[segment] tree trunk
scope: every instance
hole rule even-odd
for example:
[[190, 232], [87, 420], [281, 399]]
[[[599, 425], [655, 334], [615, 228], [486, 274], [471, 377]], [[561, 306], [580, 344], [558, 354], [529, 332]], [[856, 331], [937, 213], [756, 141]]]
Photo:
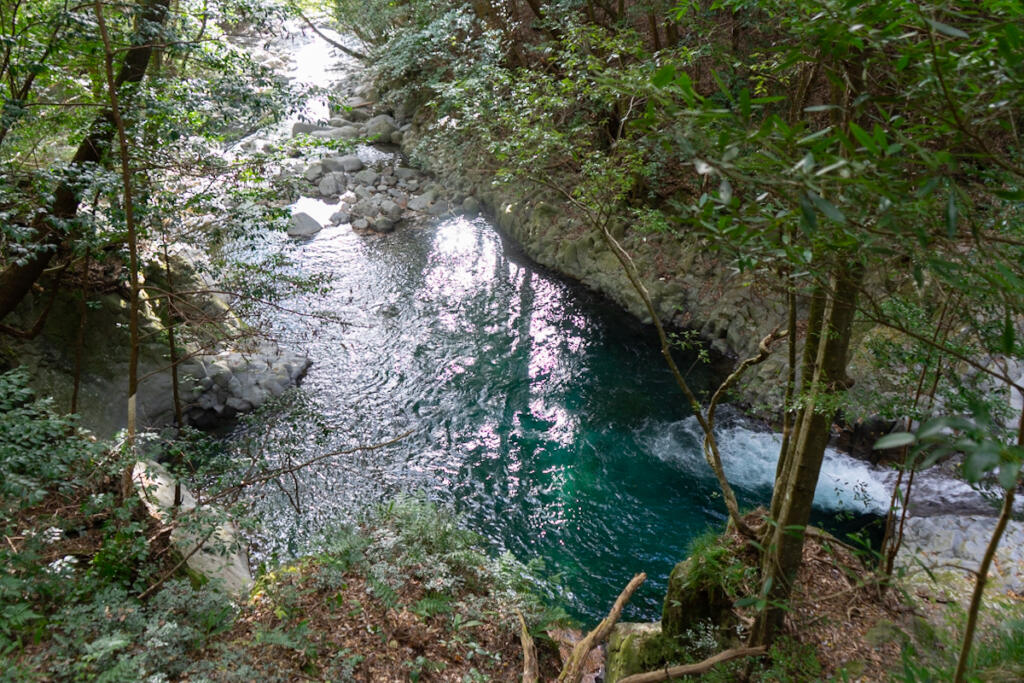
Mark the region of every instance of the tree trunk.
[[820, 308], [820, 324], [816, 326], [813, 318], [809, 324], [812, 330], [816, 327], [821, 332], [809, 335], [807, 345], [817, 347], [813, 364], [807, 365], [811, 354], [805, 347], [801, 383], [810, 386], [792, 436], [790, 454], [782, 479], [777, 484], [772, 503], [773, 515], [762, 563], [762, 586], [769, 605], [758, 615], [749, 641], [753, 645], [769, 645], [782, 626], [787, 601], [801, 563], [805, 529], [808, 522], [825, 449], [830, 435], [833, 410], [819, 405], [829, 403], [821, 399], [845, 389], [850, 335], [854, 319], [856, 300], [863, 278], [863, 268], [856, 264], [839, 264], [836, 269], [830, 292]]

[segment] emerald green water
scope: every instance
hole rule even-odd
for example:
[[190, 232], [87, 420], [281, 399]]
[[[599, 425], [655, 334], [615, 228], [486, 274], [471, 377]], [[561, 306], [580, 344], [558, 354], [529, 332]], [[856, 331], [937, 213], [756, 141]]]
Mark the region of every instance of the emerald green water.
[[[305, 348], [315, 362], [289, 408], [234, 436], [238, 450], [255, 440], [257, 455], [284, 463], [406, 436], [387, 448], [330, 457], [274, 487], [251, 492], [262, 524], [252, 537], [254, 560], [269, 563], [311, 550], [324, 530], [357, 518], [361, 511], [404, 492], [419, 492], [462, 513], [468, 526], [484, 535], [492, 552], [510, 551], [524, 561], [540, 558], [562, 580], [545, 584], [552, 597], [585, 622], [602, 617], [633, 574], [645, 570], [650, 577], [627, 609], [625, 619], [657, 619], [669, 570], [685, 555], [689, 541], [708, 528], [721, 528], [725, 518], [717, 487], [700, 451], [697, 428], [654, 345], [654, 334], [606, 301], [539, 268], [502, 239], [487, 219], [453, 219], [425, 226], [404, 226], [386, 236], [358, 236], [347, 226], [327, 228], [309, 241], [293, 242], [279, 234], [269, 235], [263, 248], [286, 251], [302, 272], [332, 272], [331, 292], [287, 302], [295, 312], [327, 311], [342, 317], [346, 324], [316, 322], [285, 310], [267, 310], [275, 334], [284, 344]], [[778, 436], [724, 420], [718, 434], [728, 475], [745, 506], [767, 501], [775, 469]], [[888, 503], [883, 475], [838, 453], [828, 452], [817, 496], [819, 519], [833, 524], [840, 509], [868, 516]], [[325, 87], [357, 66], [340, 58], [320, 37], [298, 33], [281, 41], [274, 54], [292, 55], [288, 78]], [[337, 207], [304, 198], [295, 209], [310, 213], [324, 224]], [[395, 152], [362, 146], [363, 161], [398, 164]], [[701, 366], [679, 359], [697, 389], [708, 381]], [[303, 115], [315, 119], [327, 116], [326, 102], [312, 100]]]
[[[701, 456], [695, 427], [653, 343], [653, 334], [603, 300], [540, 269], [509, 246], [486, 220], [453, 219], [434, 226], [405, 228], [380, 238], [355, 235], [348, 227], [327, 228], [311, 241], [271, 245], [288, 251], [304, 269], [334, 272], [332, 293], [291, 302], [293, 308], [332, 310], [348, 324], [314, 324], [283, 312], [273, 314], [279, 335], [293, 344], [305, 343], [314, 363], [296, 399], [305, 409], [266, 429], [284, 442], [297, 439], [295, 458], [387, 441], [407, 431], [409, 435], [386, 449], [329, 458], [301, 473], [283, 489], [262, 491], [258, 502], [265, 525], [254, 541], [256, 559], [283, 557], [307, 550], [320, 531], [400, 492], [418, 491], [463, 513], [468, 526], [486, 536], [493, 552], [508, 550], [524, 561], [542, 557], [548, 570], [562, 575], [553, 595], [582, 619], [601, 617], [632, 574], [645, 570], [651, 578], [631, 603], [627, 618], [657, 618], [668, 572], [696, 535], [725, 521], [715, 482]], [[720, 431], [727, 469], [745, 505], [767, 501], [774, 464], [776, 437], [735, 424]], [[864, 465], [831, 453], [819, 497], [826, 511], [845, 506], [871, 511], [885, 492], [872, 492], [865, 503], [855, 501], [856, 479], [875, 483]], [[701, 366], [680, 358], [697, 388], [707, 381]], [[277, 446], [266, 455], [279, 458], [288, 449]], [[305, 202], [304, 210], [330, 209]]]

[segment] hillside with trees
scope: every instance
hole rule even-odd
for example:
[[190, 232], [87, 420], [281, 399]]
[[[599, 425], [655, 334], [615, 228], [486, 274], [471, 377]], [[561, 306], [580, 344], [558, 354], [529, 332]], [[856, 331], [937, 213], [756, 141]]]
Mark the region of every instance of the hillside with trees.
[[[1024, 10], [1020, 2], [683, 1], [265, 2], [139, 0], [127, 3], [0, 0], [2, 111], [0, 115], [0, 363], [0, 520], [6, 545], [0, 588], [0, 652], [15, 680], [238, 680], [255, 677], [325, 680], [581, 680], [592, 648], [609, 639], [608, 674], [631, 683], [705, 674], [713, 680], [1015, 680], [1023, 676], [1024, 624], [1020, 591], [993, 589], [990, 573], [1007, 572], [999, 544], [1017, 532], [1024, 456]], [[558, 620], [529, 557], [489, 557], [485, 541], [422, 498], [402, 499], [293, 563], [266, 567], [244, 608], [209, 587], [189, 586], [186, 561], [246, 514], [246, 491], [274, 484], [300, 509], [299, 473], [330, 456], [301, 451], [314, 437], [297, 435], [294, 459], [222, 458], [221, 443], [197, 430], [242, 417], [245, 435], [288, 432], [259, 408], [289, 403], [311, 360], [279, 341], [273, 311], [299, 315], [310, 335], [340, 319], [337, 310], [291, 310], [294, 295], [323, 296], [339, 276], [295, 265], [286, 250], [243, 250], [271, 228], [297, 235], [291, 203], [310, 188], [297, 173], [308, 160], [305, 181], [356, 188], [339, 212], [354, 225], [368, 201], [385, 221], [368, 214], [357, 234], [390, 233], [432, 177], [471, 215], [479, 205], [535, 261], [604, 295], [651, 327], [681, 405], [694, 416], [726, 529], [695, 540], [671, 574], [658, 627], [615, 624], [644, 575], [625, 587], [605, 622], [560, 644], [549, 626]], [[922, 573], [958, 595], [947, 615], [905, 553], [904, 538], [924, 473], [937, 466], [983, 492], [993, 505], [968, 581]], [[838, 443], [894, 471], [887, 515], [874, 539], [838, 538], [811, 525], [826, 449]], [[358, 90], [328, 93], [330, 120], [295, 123], [291, 138], [258, 145], [251, 138], [298, 114], [309, 96], [282, 74], [286, 57], [273, 54], [287, 23], [326, 42], [358, 69]], [[726, 469], [720, 428], [726, 403], [741, 406], [781, 434], [774, 483], [766, 505], [749, 510]], [[340, 165], [360, 144], [399, 147], [419, 175], [400, 165], [360, 190]], [[172, 506], [156, 515], [140, 502], [138, 464], [151, 458], [168, 465]], [[716, 359], [711, 388], [693, 383], [686, 354]], [[182, 480], [200, 492], [185, 511]], [[362, 441], [345, 454], [390, 446]]]

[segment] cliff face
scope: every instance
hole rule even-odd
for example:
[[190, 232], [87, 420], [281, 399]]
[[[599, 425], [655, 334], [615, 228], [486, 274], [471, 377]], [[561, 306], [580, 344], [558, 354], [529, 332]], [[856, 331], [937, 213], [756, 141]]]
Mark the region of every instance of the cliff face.
[[[50, 305], [48, 293], [27, 297], [10, 318], [14, 327], [26, 329], [49, 307], [41, 333], [31, 340], [8, 338], [0, 351], [0, 364], [12, 367], [25, 366], [37, 395], [53, 397], [56, 409], [67, 410], [71, 404], [76, 366], [80, 363], [80, 383], [76, 409], [83, 425], [101, 438], [109, 438], [127, 425], [127, 383], [130, 345], [128, 300], [117, 286], [95, 287], [88, 295], [83, 317], [79, 292], [59, 290]], [[255, 408], [299, 382], [312, 361], [305, 356], [259, 338], [231, 313], [216, 287], [198, 274], [192, 260], [199, 257], [185, 249], [170, 258], [178, 290], [197, 292], [178, 304], [193, 314], [193, 320], [175, 322], [177, 332], [179, 392], [185, 423], [205, 428]], [[139, 394], [137, 400], [137, 416], [141, 427], [160, 427], [173, 423], [175, 417], [168, 335], [168, 320], [163, 316], [162, 293], [167, 291], [163, 264], [154, 260], [146, 269], [147, 294], [140, 308]]]
[[[742, 359], [756, 354], [759, 341], [775, 328], [785, 328], [786, 304], [779, 294], [759, 285], [749, 274], [738, 273], [696, 238], [679, 238], [630, 231], [624, 216], [612, 231], [632, 256], [663, 321], [679, 330], [696, 330], [713, 352], [730, 359]], [[576, 218], [568, 205], [557, 198], [494, 182], [491, 176], [480, 173], [461, 173], [445, 163], [446, 150], [438, 149], [425, 157], [417, 146], [430, 122], [416, 117], [403, 138], [403, 149], [431, 168], [449, 186], [480, 198], [503, 232], [517, 242], [531, 259], [600, 293], [642, 321], [650, 323], [649, 315], [613, 253], [608, 249], [598, 232]], [[738, 384], [735, 399], [757, 415], [773, 419], [784, 400], [786, 350], [781, 344], [774, 355], [755, 368]]]

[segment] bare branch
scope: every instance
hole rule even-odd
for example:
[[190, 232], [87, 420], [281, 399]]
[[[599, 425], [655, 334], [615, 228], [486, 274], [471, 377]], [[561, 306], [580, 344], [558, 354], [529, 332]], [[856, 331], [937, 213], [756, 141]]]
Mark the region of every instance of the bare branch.
[[620, 679], [619, 683], [655, 683], [685, 676], [702, 674], [721, 663], [742, 657], [763, 656], [766, 651], [764, 646], [748, 648], [736, 648], [724, 651], [697, 663], [677, 666], [647, 673], [633, 675]]

